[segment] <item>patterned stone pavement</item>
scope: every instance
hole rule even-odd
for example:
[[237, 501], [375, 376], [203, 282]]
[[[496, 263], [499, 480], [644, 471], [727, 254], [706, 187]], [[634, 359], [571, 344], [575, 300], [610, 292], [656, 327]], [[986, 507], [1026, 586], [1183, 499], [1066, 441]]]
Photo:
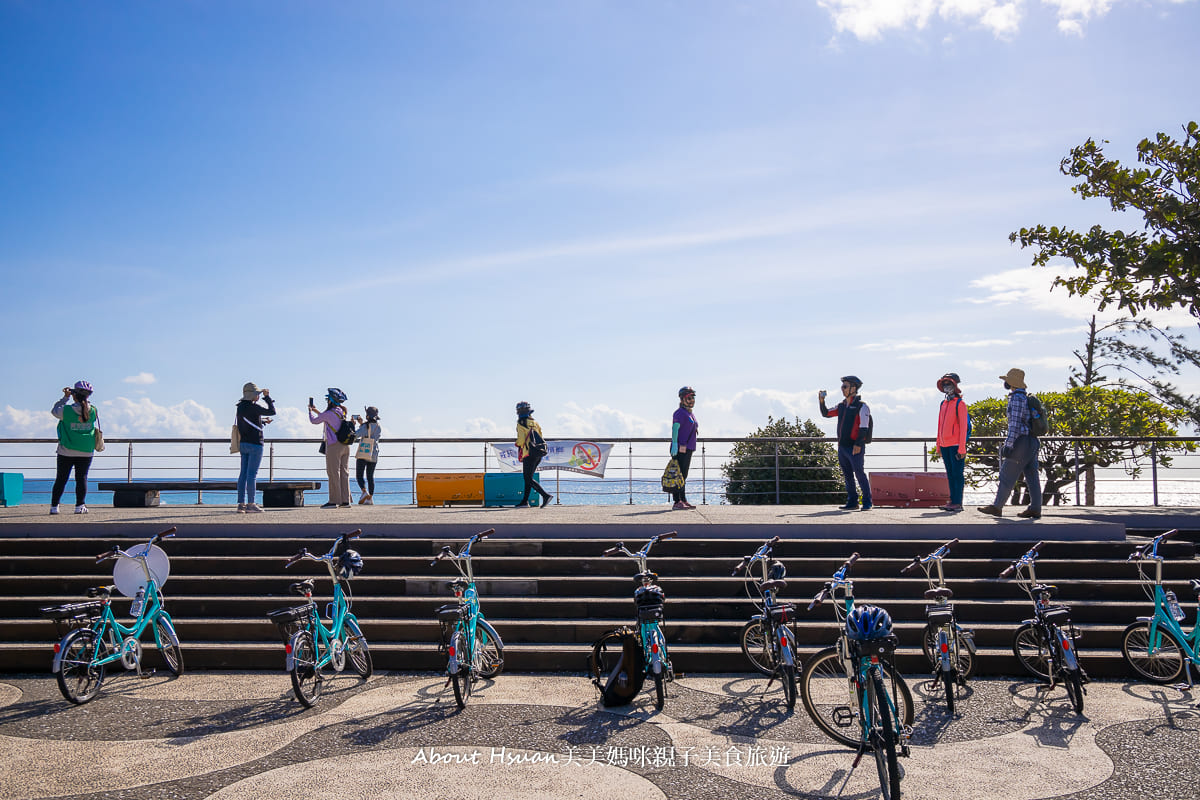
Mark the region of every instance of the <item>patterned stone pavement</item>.
[[[51, 676], [0, 676], [0, 799], [70, 797], [92, 800], [312, 798], [527, 799], [618, 797], [741, 800], [772, 798], [870, 798], [879, 795], [874, 763], [867, 757], [854, 769], [854, 752], [828, 741], [801, 710], [785, 714], [780, 691], [755, 675], [682, 677], [670, 687], [665, 711], [656, 713], [648, 692], [629, 708], [602, 710], [590, 682], [578, 676], [505, 674], [480, 685], [467, 708], [459, 712], [442, 676], [384, 672], [365, 683], [349, 675], [333, 676], [315, 709], [305, 710], [294, 700], [286, 673], [194, 673], [177, 679], [111, 674], [97, 699], [79, 708], [64, 701]], [[1193, 764], [1200, 739], [1200, 711], [1192, 694], [1175, 688], [1124, 682], [1091, 683], [1083, 717], [1073, 713], [1064, 691], [1020, 680], [976, 680], [959, 698], [959, 715], [948, 718], [936, 694], [927, 694], [924, 676], [909, 676], [917, 711], [911, 758], [902, 760], [904, 798], [1097, 799], [1134, 797], [1200, 798], [1200, 769]]]

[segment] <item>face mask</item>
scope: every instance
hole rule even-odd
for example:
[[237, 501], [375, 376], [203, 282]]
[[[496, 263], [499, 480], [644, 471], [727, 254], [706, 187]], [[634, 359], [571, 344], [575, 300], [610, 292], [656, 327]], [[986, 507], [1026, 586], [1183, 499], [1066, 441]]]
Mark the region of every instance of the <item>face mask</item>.
[[947, 399], [953, 399], [956, 395], [955, 388], [951, 385], [947, 385], [944, 389], [944, 393]]

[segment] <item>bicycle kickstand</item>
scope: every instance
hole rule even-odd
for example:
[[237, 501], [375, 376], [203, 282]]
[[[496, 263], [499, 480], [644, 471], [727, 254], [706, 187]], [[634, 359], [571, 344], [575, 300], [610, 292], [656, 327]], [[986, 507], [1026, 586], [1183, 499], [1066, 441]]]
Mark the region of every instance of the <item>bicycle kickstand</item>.
[[853, 772], [858, 766], [861, 760], [867, 751], [866, 743], [862, 741], [859, 745], [855, 759], [851, 767], [851, 772]]

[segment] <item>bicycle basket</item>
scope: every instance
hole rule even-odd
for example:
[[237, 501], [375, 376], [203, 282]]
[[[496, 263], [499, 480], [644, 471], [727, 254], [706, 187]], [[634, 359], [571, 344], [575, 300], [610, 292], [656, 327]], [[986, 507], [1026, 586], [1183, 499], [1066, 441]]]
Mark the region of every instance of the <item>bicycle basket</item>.
[[953, 619], [953, 608], [952, 604], [947, 604], [926, 605], [925, 612], [928, 623], [935, 625], [943, 625], [951, 623]]
[[444, 651], [451, 641], [455, 627], [459, 621], [467, 616], [468, 612], [466, 604], [452, 603], [441, 606], [435, 610], [435, 616], [439, 623], [440, 632], [439, 643], [439, 651]]
[[294, 635], [303, 629], [315, 611], [315, 605], [310, 603], [302, 606], [286, 607], [277, 609], [267, 612], [266, 616], [275, 624], [282, 641], [285, 645], [289, 643]]
[[640, 623], [659, 622], [664, 621], [664, 606], [661, 604], [639, 604], [637, 607], [637, 618]]
[[796, 605], [789, 603], [783, 603], [771, 607], [770, 611], [772, 619], [776, 624], [791, 622], [795, 620], [796, 616]]
[[40, 608], [42, 614], [53, 621], [59, 638], [63, 637], [70, 631], [76, 628], [89, 627], [102, 615], [103, 601], [87, 601], [50, 607]]
[[878, 657], [888, 661], [892, 658], [898, 645], [898, 637], [893, 634], [887, 636], [866, 640], [851, 640], [855, 652], [858, 657]]
[[1046, 622], [1058, 625], [1070, 624], [1070, 617], [1071, 611], [1068, 606], [1057, 606], [1043, 610], [1043, 617]]

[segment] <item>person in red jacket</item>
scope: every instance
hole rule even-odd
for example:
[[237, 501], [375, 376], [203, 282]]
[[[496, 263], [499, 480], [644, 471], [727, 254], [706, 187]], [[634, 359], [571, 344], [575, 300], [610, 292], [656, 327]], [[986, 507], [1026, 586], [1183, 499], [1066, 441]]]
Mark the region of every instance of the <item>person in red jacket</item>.
[[941, 508], [946, 511], [957, 512], [964, 510], [962, 504], [965, 481], [964, 471], [969, 420], [968, 409], [959, 387], [960, 375], [950, 372], [938, 379], [937, 386], [944, 396], [939, 408], [938, 424], [936, 445], [939, 449], [947, 474], [950, 498], [950, 502]]

